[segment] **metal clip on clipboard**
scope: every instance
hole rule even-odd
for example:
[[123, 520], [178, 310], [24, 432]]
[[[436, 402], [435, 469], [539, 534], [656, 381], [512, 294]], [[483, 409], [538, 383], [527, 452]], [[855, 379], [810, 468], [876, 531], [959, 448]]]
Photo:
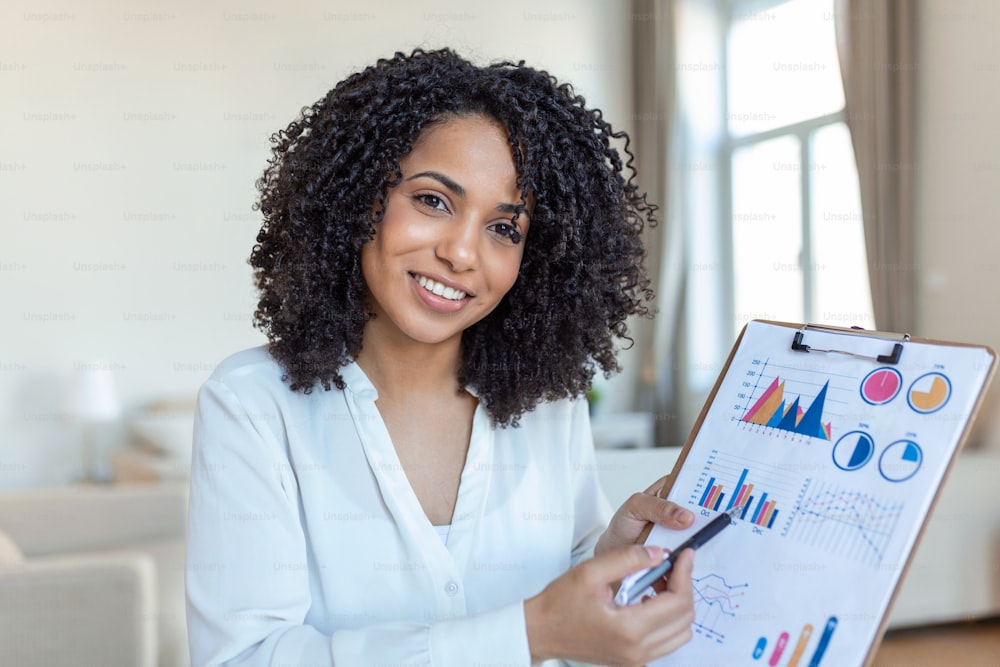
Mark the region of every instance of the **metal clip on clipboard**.
[[[873, 360], [880, 363], [898, 365], [903, 349], [903, 343], [907, 342], [910, 338], [909, 334], [897, 334], [872, 331], [856, 328], [848, 328], [811, 324], [807, 324], [795, 333], [791, 347], [793, 351], [833, 353]], [[888, 354], [871, 356], [849, 351], [834, 349], [822, 349], [810, 346], [803, 342], [804, 336], [808, 330], [824, 331], [831, 333], [854, 335], [859, 336], [890, 341], [894, 341], [892, 351]]]

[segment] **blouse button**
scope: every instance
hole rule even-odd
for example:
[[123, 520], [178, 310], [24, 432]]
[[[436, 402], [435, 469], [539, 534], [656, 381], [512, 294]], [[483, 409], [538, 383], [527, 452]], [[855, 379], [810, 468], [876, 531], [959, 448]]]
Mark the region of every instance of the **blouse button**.
[[444, 586], [444, 591], [450, 596], [455, 596], [459, 591], [459, 586], [455, 581], [450, 581]]

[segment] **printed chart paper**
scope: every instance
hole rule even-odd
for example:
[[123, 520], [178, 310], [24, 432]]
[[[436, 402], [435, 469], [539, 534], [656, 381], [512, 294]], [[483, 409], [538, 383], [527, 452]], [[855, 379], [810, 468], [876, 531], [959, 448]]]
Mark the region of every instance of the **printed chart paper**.
[[[792, 351], [790, 344], [796, 329], [755, 321], [749, 324], [671, 490], [669, 499], [696, 512], [695, 526], [683, 533], [654, 528], [646, 542], [672, 548], [722, 511], [742, 505], [741, 518], [698, 551], [693, 576], [696, 615], [693, 640], [676, 652], [652, 664], [663, 667], [722, 665], [840, 667], [863, 665], [927, 513], [992, 369], [993, 355], [987, 348], [907, 341], [897, 365], [835, 353]], [[805, 334], [809, 346], [872, 355], [889, 353], [893, 343], [869, 337], [809, 329]]]

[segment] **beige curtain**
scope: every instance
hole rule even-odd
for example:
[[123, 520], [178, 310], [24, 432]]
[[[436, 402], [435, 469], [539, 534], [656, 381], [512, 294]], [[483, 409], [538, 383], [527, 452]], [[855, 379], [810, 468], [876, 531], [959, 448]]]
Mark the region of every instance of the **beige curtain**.
[[635, 341], [642, 353], [642, 371], [638, 377], [636, 408], [655, 413], [655, 441], [660, 444], [678, 444], [684, 440], [679, 413], [679, 388], [685, 380], [680, 374], [681, 364], [677, 362], [682, 305], [684, 266], [681, 226], [671, 214], [669, 191], [671, 138], [676, 98], [673, 3], [659, 0], [631, 0], [632, 21], [634, 112], [633, 143], [640, 186], [658, 207], [659, 226], [646, 232], [647, 262], [653, 284], [657, 287], [656, 320], [640, 322]]
[[915, 324], [915, 231], [914, 227], [916, 163], [917, 4], [916, 0], [836, 0], [837, 40], [845, 93], [847, 117], [859, 172], [861, 200], [875, 320], [879, 330], [909, 332]]

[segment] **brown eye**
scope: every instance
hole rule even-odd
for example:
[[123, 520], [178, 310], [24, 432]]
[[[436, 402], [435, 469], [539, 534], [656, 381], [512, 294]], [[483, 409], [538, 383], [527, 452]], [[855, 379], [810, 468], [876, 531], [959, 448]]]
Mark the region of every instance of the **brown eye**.
[[491, 226], [491, 230], [496, 234], [516, 245], [522, 241], [522, 236], [521, 234], [514, 225], [507, 223], [496, 223]]
[[435, 210], [446, 211], [448, 210], [443, 200], [435, 195], [431, 194], [418, 194], [413, 197], [424, 206]]

